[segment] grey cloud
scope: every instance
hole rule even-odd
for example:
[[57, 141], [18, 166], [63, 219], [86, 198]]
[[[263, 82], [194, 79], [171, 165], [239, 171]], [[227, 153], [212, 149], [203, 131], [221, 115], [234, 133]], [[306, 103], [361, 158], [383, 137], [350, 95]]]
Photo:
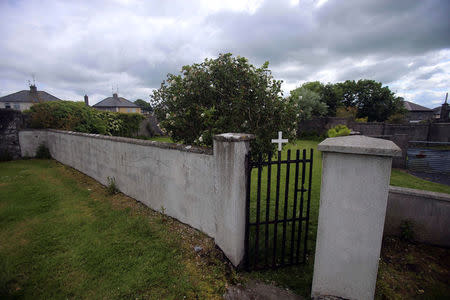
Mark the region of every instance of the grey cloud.
[[[253, 13], [224, 10], [211, 14], [211, 10], [200, 2], [176, 1], [132, 1], [130, 5], [100, 0], [68, 2], [41, 1], [0, 2], [0, 34], [3, 40], [0, 46], [0, 75], [1, 93], [12, 92], [35, 72], [40, 82], [71, 95], [93, 94], [109, 96], [111, 84], [118, 84], [125, 97], [148, 99], [148, 91], [159, 86], [168, 73], [178, 73], [182, 65], [203, 61], [206, 56], [229, 52], [249, 58], [251, 63], [259, 65], [268, 60], [276, 78], [293, 83], [308, 79], [314, 80], [321, 72], [335, 71], [337, 80], [369, 78], [388, 83], [413, 75], [419, 81], [434, 80], [432, 70], [428, 74], [414, 72], [423, 66], [433, 66], [440, 62], [433, 58], [439, 51], [450, 47], [448, 14], [450, 1], [365, 0], [329, 1], [319, 8], [315, 8], [316, 1], [304, 0], [297, 6], [291, 6], [288, 1], [266, 1]], [[357, 66], [360, 62], [368, 58], [373, 62], [367, 66]]]

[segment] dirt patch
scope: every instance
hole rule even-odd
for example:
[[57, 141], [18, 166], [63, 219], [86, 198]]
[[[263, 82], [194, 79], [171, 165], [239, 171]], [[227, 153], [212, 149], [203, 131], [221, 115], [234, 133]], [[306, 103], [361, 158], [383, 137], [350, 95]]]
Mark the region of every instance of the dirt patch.
[[410, 299], [418, 297], [423, 297], [431, 299], [438, 299], [444, 297], [450, 297], [450, 249], [415, 243], [408, 243], [392, 237], [386, 237], [383, 242], [380, 264], [377, 283], [377, 298], [384, 299]]
[[291, 291], [272, 285], [253, 280], [251, 280], [243, 285], [241, 284], [230, 286], [224, 296], [224, 299], [229, 300], [276, 300], [280, 299], [291, 300], [300, 300], [305, 299], [295, 294]]

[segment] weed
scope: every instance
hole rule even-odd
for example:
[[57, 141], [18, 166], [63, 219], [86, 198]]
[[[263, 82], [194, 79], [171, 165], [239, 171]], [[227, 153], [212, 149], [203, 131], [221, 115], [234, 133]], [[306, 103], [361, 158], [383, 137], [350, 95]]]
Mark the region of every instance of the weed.
[[116, 183], [115, 178], [113, 177], [109, 177], [108, 175], [107, 180], [108, 182], [107, 187], [107, 191], [109, 195], [114, 195], [119, 193], [120, 191], [117, 186]]
[[36, 152], [36, 153], [35, 157], [39, 159], [51, 159], [51, 155], [49, 150], [47, 146], [43, 143], [41, 144], [40, 144]]
[[161, 206], [161, 219], [162, 223], [164, 223], [168, 221], [168, 216], [166, 214], [166, 210], [164, 206]]
[[400, 238], [405, 241], [411, 242], [414, 241], [414, 235], [415, 237], [414, 230], [414, 225], [412, 221], [410, 220], [403, 220], [400, 225]]

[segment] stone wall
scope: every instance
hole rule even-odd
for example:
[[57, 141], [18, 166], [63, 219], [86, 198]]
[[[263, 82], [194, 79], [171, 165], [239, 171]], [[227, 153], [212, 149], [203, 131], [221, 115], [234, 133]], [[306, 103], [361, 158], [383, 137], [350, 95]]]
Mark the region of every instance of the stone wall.
[[381, 122], [369, 122], [363, 123], [355, 122], [351, 120], [343, 118], [337, 118], [326, 117], [322, 118], [317, 118], [306, 121], [300, 122], [297, 132], [298, 132], [299, 136], [311, 134], [320, 135], [326, 134], [327, 130], [339, 124], [345, 125], [355, 131], [367, 136], [399, 135], [408, 134], [408, 141], [425, 141], [448, 142], [450, 141], [450, 123], [437, 123], [415, 124], [389, 124]]
[[253, 136], [240, 134], [225, 134], [214, 137], [214, 149], [196, 147], [151, 141], [54, 130], [26, 130], [19, 133], [22, 155], [29, 155], [35, 152], [38, 145], [45, 141], [53, 158], [80, 171], [107, 186], [107, 177], [114, 177], [117, 185], [121, 191], [155, 210], [163, 210], [166, 214], [192, 226], [211, 236], [234, 265], [238, 265], [243, 258], [244, 252], [245, 218], [245, 157], [249, 149], [249, 141]]
[[24, 119], [22, 113], [19, 111], [8, 109], [0, 109], [0, 159], [15, 159], [20, 158], [21, 154], [19, 142], [18, 132], [24, 125]]
[[409, 221], [411, 222], [416, 241], [441, 246], [450, 247], [450, 195], [413, 189], [390, 186], [384, 229], [384, 235], [389, 235], [400, 236], [401, 231], [400, 226], [403, 221]]
[[450, 142], [450, 123], [432, 123], [430, 126], [429, 139], [430, 141], [443, 142]]

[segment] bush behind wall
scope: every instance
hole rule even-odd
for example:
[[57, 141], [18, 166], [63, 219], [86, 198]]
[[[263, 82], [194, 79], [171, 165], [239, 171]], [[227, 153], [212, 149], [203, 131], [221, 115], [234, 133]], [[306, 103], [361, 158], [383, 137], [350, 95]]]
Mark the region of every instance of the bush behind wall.
[[29, 116], [28, 123], [29, 127], [42, 129], [47, 128], [57, 129], [80, 132], [115, 136], [132, 137], [138, 133], [140, 122], [145, 118], [139, 114], [130, 114], [100, 111], [87, 106], [83, 102], [61, 101], [55, 101], [53, 102], [47, 102], [34, 105], [25, 113]]

